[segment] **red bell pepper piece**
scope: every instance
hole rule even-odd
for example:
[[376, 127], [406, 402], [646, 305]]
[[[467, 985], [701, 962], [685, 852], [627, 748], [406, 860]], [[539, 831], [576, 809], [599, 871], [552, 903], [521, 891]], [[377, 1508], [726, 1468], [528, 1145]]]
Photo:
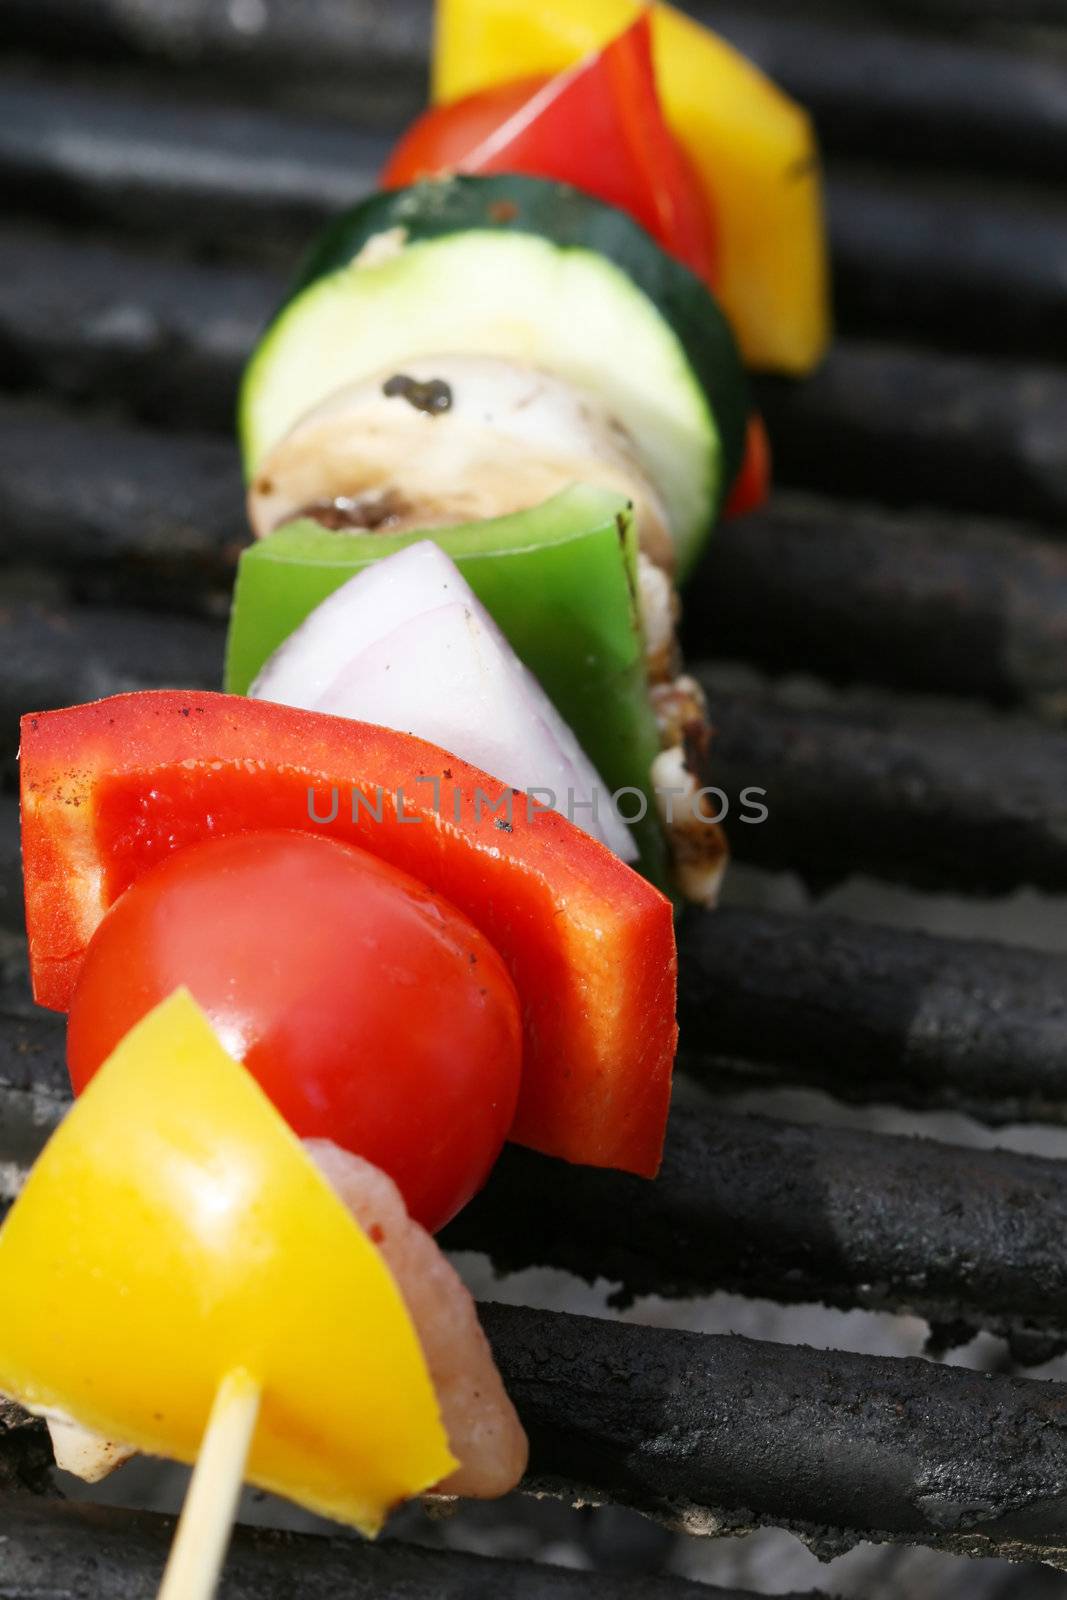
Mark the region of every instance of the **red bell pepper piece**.
[[565, 1159], [654, 1176], [662, 1148], [675, 1043], [676, 960], [672, 908], [665, 897], [582, 830], [553, 811], [529, 813], [527, 799], [423, 740], [367, 724], [219, 693], [141, 692], [23, 718], [21, 751], [22, 835], [31, 972], [36, 1000], [54, 1009], [67, 1009], [88, 942], [111, 902], [169, 852], [208, 837], [279, 827], [315, 830], [352, 841], [409, 872], [463, 910], [498, 949], [512, 973], [523, 1007], [524, 1053], [519, 1108], [511, 1138]]
[[763, 419], [758, 412], [752, 412], [749, 417], [746, 434], [745, 449], [741, 467], [734, 481], [722, 512], [724, 520], [740, 517], [761, 507], [769, 499], [772, 477], [772, 462], [770, 445]]
[[400, 141], [381, 177], [384, 187], [398, 187], [447, 170], [469, 173], [515, 173], [564, 181], [633, 215], [662, 246], [713, 287], [716, 274], [715, 227], [704, 190], [665, 121], [655, 84], [649, 12], [645, 12], [603, 50], [553, 79], [524, 79], [425, 112]]

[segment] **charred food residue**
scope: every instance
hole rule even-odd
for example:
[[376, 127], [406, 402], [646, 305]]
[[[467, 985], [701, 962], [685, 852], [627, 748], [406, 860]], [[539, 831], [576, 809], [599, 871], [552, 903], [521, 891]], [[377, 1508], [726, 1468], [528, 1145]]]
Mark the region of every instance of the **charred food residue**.
[[[340, 496], [334, 499], [310, 502], [294, 514], [298, 518], [311, 518], [330, 531], [362, 530], [371, 531], [390, 531], [411, 515], [412, 507], [397, 491], [390, 489], [384, 492], [355, 497]], [[282, 519], [283, 524], [293, 518], [288, 515]]]
[[402, 397], [416, 409], [432, 416], [442, 414], [451, 409], [453, 402], [451, 386], [440, 378], [420, 381], [403, 374], [397, 374], [387, 379], [383, 386], [385, 397]]

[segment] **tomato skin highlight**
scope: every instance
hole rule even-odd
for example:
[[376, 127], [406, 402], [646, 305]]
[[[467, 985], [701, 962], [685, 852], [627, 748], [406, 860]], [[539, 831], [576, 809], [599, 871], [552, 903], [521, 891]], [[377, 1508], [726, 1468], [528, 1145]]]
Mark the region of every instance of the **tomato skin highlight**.
[[130, 1028], [179, 986], [187, 986], [232, 1054], [242, 1061], [299, 1136], [328, 1138], [384, 1170], [398, 1183], [412, 1216], [436, 1232], [484, 1185], [513, 1119], [521, 1077], [521, 1020], [516, 990], [497, 952], [465, 916], [412, 878], [356, 847], [321, 836], [280, 830], [215, 839], [176, 852], [125, 892], [109, 910], [89, 946], [68, 1019], [68, 1066], [78, 1094]]
[[600, 844], [554, 811], [531, 815], [520, 796], [505, 829], [498, 811], [511, 793], [501, 783], [420, 739], [377, 726], [218, 693], [164, 690], [133, 693], [22, 718], [20, 760], [22, 841], [31, 978], [37, 1003], [66, 1011], [93, 933], [117, 896], [172, 852], [210, 837], [293, 827], [355, 843], [408, 872], [464, 912], [504, 958], [522, 1003], [524, 1050], [519, 1106], [511, 1138], [567, 1160], [654, 1176], [662, 1153], [677, 1032], [675, 1017], [677, 961], [671, 902]]
[[629, 213], [668, 251], [714, 289], [717, 278], [717, 250], [712, 206], [691, 162], [667, 125], [659, 101], [653, 64], [650, 15], [645, 11], [603, 50], [556, 77], [530, 77], [484, 90], [445, 106], [434, 107], [419, 117], [399, 142], [381, 176], [383, 188], [399, 187], [443, 172], [519, 174], [566, 182]]
[[399, 188], [446, 171], [469, 170], [463, 166], [465, 160], [552, 80], [541, 74], [477, 92], [447, 106], [431, 107], [416, 118], [394, 147], [380, 176], [381, 187]]

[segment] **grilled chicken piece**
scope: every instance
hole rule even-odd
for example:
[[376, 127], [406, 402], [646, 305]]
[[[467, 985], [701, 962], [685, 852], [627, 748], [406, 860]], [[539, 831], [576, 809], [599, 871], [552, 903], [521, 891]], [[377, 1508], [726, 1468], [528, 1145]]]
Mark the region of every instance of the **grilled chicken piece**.
[[684, 674], [651, 687], [651, 700], [657, 716], [663, 749], [653, 764], [653, 784], [659, 802], [661, 819], [668, 838], [678, 888], [686, 900], [711, 908], [716, 904], [730, 855], [725, 835], [718, 822], [712, 820], [718, 810], [700, 790], [710, 785], [709, 756], [713, 733], [703, 692], [697, 681]]
[[516, 1487], [526, 1467], [528, 1452], [526, 1436], [500, 1378], [470, 1294], [430, 1234], [409, 1217], [398, 1188], [384, 1172], [326, 1140], [308, 1140], [304, 1146], [381, 1253], [399, 1287], [418, 1334], [437, 1395], [450, 1447], [461, 1465], [438, 1489], [438, 1493], [491, 1499]]

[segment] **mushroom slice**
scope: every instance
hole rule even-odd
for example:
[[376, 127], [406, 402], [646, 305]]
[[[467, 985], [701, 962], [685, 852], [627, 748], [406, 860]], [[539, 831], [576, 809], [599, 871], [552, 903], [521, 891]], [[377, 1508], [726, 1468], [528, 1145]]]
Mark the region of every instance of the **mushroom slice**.
[[309, 515], [334, 528], [354, 527], [395, 531], [419, 530], [502, 516], [538, 505], [575, 481], [621, 490], [633, 503], [641, 545], [656, 563], [672, 571], [675, 551], [662, 499], [640, 465], [633, 439], [596, 399], [565, 380], [531, 367], [494, 357], [444, 354], [414, 360], [339, 389], [301, 418], [261, 461], [249, 488], [248, 513], [257, 538], [298, 516]]

